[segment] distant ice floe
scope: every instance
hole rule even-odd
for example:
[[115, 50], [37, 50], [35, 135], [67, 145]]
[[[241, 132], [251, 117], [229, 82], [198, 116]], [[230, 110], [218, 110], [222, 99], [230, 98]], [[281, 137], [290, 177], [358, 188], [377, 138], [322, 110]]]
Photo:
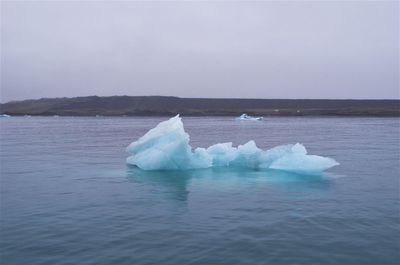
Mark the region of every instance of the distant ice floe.
[[257, 169], [272, 169], [304, 174], [321, 174], [324, 170], [340, 164], [331, 158], [313, 155], [308, 155], [304, 146], [298, 143], [278, 146], [268, 150], [263, 150], [257, 147], [254, 141], [250, 141], [243, 145], [237, 147], [233, 147], [231, 142], [225, 143], [219, 143], [206, 148], [196, 148], [194, 151], [189, 143], [189, 135], [185, 132], [181, 118], [178, 115], [168, 120], [160, 123], [135, 142], [132, 142], [126, 149], [130, 155], [127, 159], [127, 163], [138, 167], [144, 170], [180, 170], [197, 169], [215, 167], [231, 167]]
[[248, 115], [244, 113], [245, 114], [243, 114], [237, 118], [235, 119], [240, 120], [256, 121], [262, 120], [264, 118], [262, 117], [253, 117]]

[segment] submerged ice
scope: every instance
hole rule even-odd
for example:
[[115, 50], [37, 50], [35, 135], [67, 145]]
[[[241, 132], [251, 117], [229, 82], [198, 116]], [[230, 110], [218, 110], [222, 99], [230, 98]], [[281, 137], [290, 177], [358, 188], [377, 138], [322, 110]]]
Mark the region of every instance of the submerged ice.
[[279, 146], [268, 150], [263, 150], [257, 147], [254, 141], [250, 141], [245, 144], [234, 147], [231, 142], [215, 144], [207, 148], [197, 148], [193, 150], [189, 143], [189, 135], [185, 132], [181, 118], [178, 115], [168, 120], [160, 123], [135, 142], [133, 142], [127, 147], [127, 151], [130, 155], [127, 159], [127, 163], [138, 167], [144, 170], [180, 170], [197, 169], [215, 167], [236, 167], [256, 169], [273, 169], [299, 173], [318, 174], [325, 170], [339, 164], [334, 159], [313, 155], [308, 155], [304, 146], [298, 143]]

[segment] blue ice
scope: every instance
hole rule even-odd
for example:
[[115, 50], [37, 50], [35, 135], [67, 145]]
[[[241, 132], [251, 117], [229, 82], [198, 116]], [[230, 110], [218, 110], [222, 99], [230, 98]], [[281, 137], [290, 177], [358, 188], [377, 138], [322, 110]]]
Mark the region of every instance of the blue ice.
[[301, 144], [291, 144], [278, 146], [268, 150], [263, 150], [257, 147], [255, 141], [250, 141], [245, 144], [234, 147], [231, 142], [225, 143], [219, 143], [206, 148], [199, 148], [193, 149], [189, 143], [190, 136], [185, 132], [181, 118], [178, 115], [168, 120], [161, 122], [154, 128], [150, 130], [142, 137], [128, 146], [127, 151], [130, 155], [127, 159], [127, 163], [138, 167], [144, 170], [180, 170], [197, 169], [215, 167], [235, 167], [255, 169], [271, 169], [280, 170], [297, 173], [319, 174], [323, 171], [340, 164], [331, 158], [313, 155], [308, 155], [305, 147]]

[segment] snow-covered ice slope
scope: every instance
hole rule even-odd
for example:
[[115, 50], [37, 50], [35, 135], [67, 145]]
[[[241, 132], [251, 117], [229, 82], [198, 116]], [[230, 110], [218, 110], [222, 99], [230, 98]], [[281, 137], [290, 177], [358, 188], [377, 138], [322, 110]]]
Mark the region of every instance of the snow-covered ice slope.
[[221, 143], [213, 145], [207, 148], [197, 148], [193, 150], [189, 143], [189, 135], [185, 132], [181, 118], [178, 115], [168, 120], [160, 123], [135, 142], [133, 142], [127, 147], [127, 151], [130, 155], [127, 159], [127, 163], [138, 167], [144, 170], [179, 170], [196, 169], [214, 167], [237, 167], [257, 169], [272, 169], [281, 170], [298, 173], [315, 174], [319, 174], [325, 170], [339, 164], [334, 159], [330, 158], [313, 155], [308, 155], [304, 146], [298, 143], [279, 146], [268, 150], [263, 150], [257, 147], [254, 141], [250, 141], [243, 145], [234, 148], [231, 143]]

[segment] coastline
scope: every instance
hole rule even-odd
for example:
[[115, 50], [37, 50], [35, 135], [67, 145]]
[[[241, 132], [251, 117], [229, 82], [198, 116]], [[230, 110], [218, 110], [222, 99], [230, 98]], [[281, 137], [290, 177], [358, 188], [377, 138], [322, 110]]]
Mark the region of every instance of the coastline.
[[5, 114], [13, 116], [22, 116], [26, 115], [35, 116], [97, 116], [146, 116], [173, 116], [178, 113], [184, 116], [204, 117], [209, 116], [222, 116], [235, 117], [245, 113], [253, 116], [276, 117], [308, 116], [325, 117], [331, 116], [338, 117], [400, 117], [400, 100], [367, 100], [297, 99], [252, 99], [186, 98], [155, 96], [119, 96], [105, 97], [91, 96], [89, 97], [63, 98], [46, 98], [34, 100], [14, 101], [0, 104], [0, 114]]

